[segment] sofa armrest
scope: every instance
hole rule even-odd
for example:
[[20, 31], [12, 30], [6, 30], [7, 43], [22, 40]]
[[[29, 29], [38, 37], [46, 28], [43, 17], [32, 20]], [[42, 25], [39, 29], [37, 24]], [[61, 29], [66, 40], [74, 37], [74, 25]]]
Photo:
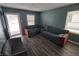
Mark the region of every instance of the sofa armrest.
[[64, 33], [66, 34], [60, 34], [57, 36], [62, 37], [68, 39], [69, 33]]
[[59, 40], [58, 44], [62, 47], [68, 42], [68, 39], [64, 37], [59, 37]]

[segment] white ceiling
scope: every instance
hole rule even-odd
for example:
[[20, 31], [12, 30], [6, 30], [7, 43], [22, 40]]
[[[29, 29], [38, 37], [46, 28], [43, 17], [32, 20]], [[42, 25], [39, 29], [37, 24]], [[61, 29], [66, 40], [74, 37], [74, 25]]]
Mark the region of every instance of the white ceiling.
[[39, 11], [43, 11], [53, 9], [65, 6], [73, 4], [71, 3], [0, 3], [1, 6], [9, 7], [14, 8], [22, 9], [26, 10]]

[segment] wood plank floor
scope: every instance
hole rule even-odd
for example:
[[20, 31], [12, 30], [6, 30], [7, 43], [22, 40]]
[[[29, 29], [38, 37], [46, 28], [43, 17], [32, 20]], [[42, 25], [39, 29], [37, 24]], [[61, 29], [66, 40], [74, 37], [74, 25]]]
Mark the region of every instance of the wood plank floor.
[[56, 45], [47, 39], [39, 35], [36, 36], [32, 38], [28, 38], [30, 39], [26, 40], [26, 45], [28, 46], [27, 53], [28, 56], [79, 56], [79, 46], [78, 46], [74, 44], [69, 42], [62, 48]]

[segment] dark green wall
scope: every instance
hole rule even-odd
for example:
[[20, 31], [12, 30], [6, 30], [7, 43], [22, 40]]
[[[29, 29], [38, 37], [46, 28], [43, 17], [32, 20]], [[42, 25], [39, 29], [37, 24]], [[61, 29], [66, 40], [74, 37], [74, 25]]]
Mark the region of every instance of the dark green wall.
[[27, 14], [31, 14], [35, 15], [35, 21], [36, 25], [39, 24], [40, 24], [40, 13], [38, 12], [26, 10], [16, 9], [12, 8], [2, 7], [3, 12], [6, 13], [18, 13], [20, 16], [20, 20], [23, 26], [27, 26], [27, 21], [26, 16]]
[[[55, 9], [42, 12], [40, 18], [41, 16], [41, 24], [44, 24], [52, 26], [59, 28], [64, 29], [65, 25], [67, 12], [77, 10], [79, 10], [79, 4], [74, 4], [72, 5], [71, 5], [59, 8]], [[70, 37], [70, 39], [74, 41], [79, 42], [79, 35], [71, 34]]]

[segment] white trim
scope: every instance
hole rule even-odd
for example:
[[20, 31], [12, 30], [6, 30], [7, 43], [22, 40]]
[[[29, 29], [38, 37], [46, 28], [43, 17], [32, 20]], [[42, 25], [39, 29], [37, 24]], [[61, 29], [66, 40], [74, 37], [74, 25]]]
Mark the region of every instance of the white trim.
[[71, 40], [68, 40], [68, 41], [77, 45], [79, 45], [79, 43], [75, 42]]
[[68, 17], [69, 19], [69, 13], [71, 12], [67, 12], [65, 24], [65, 28], [63, 29], [66, 29], [67, 21]]

